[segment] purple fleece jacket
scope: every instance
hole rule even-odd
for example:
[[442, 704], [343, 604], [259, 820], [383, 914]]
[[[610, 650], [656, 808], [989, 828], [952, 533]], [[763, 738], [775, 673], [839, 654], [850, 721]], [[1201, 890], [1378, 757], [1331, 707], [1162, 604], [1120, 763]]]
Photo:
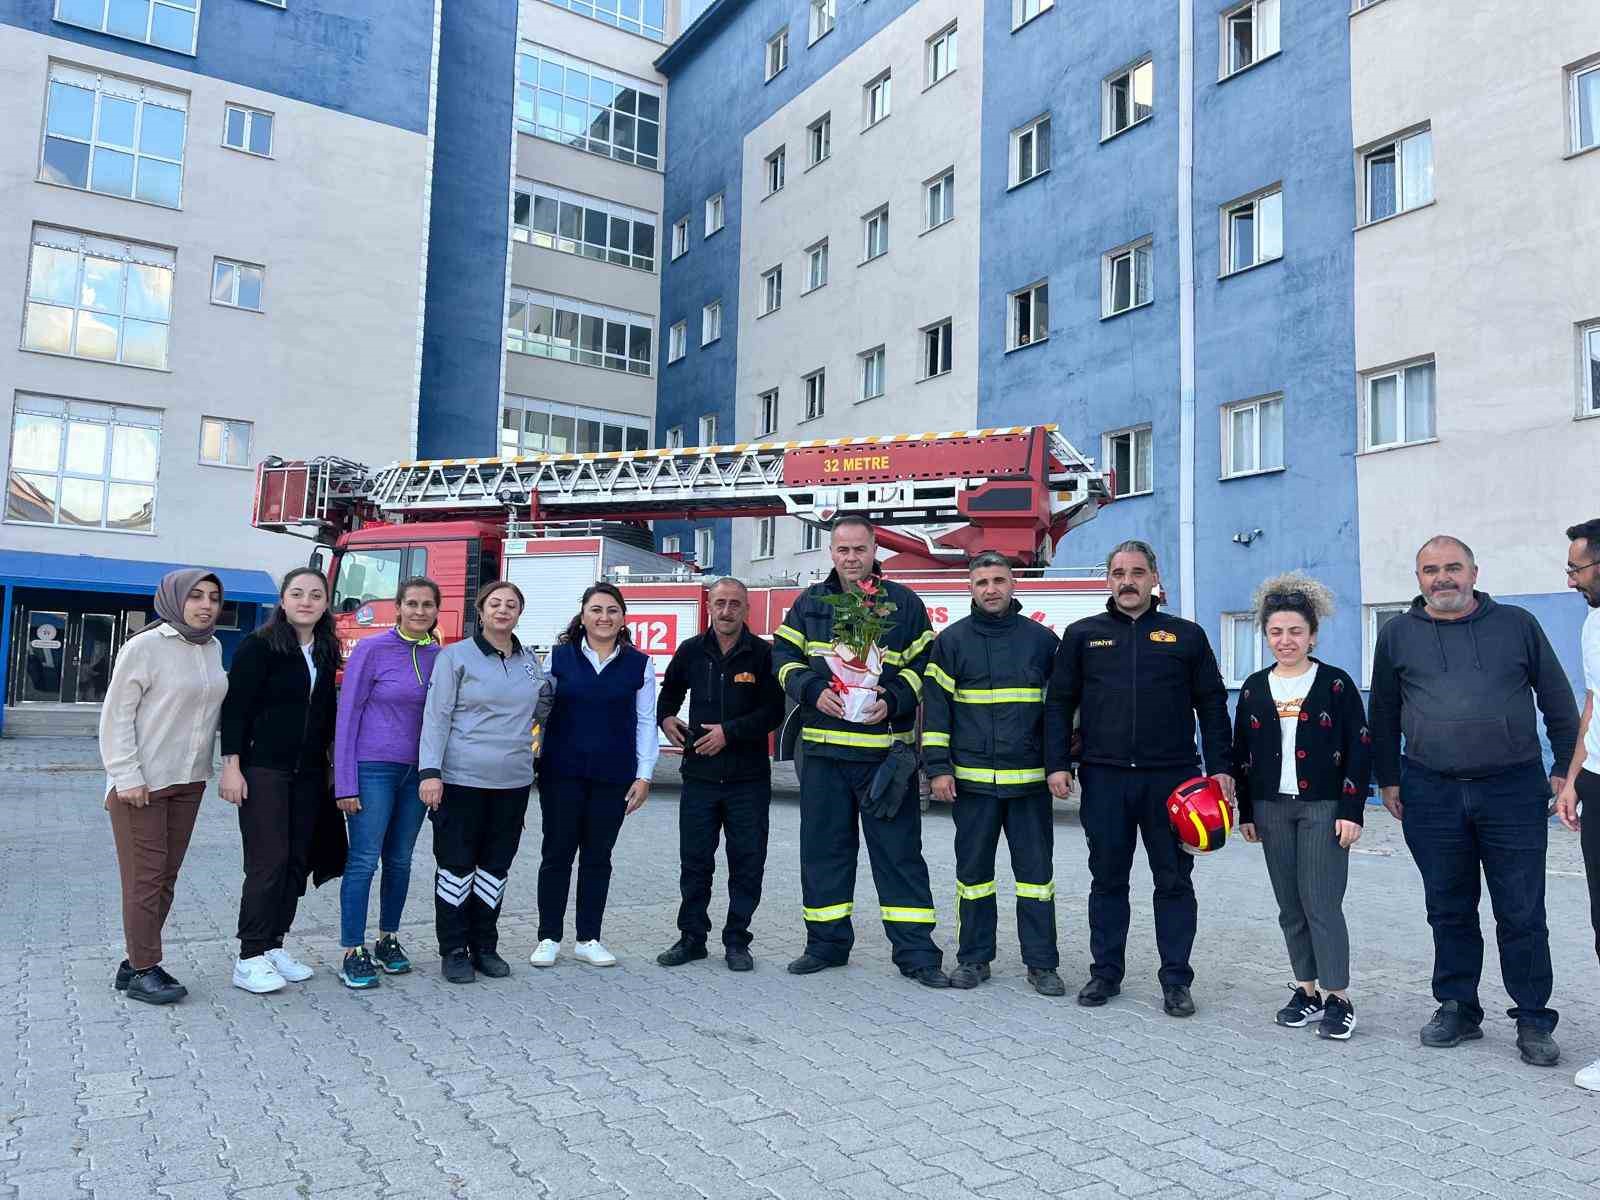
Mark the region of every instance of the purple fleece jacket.
[[358, 795], [358, 762], [416, 764], [424, 705], [433, 668], [441, 648], [438, 642], [414, 645], [393, 630], [359, 641], [346, 662], [339, 700], [334, 755], [336, 798]]

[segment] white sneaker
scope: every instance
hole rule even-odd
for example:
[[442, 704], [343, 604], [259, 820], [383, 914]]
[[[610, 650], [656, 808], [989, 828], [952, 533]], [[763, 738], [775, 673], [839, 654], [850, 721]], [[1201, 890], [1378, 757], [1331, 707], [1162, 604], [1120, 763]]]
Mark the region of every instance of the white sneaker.
[[274, 992], [283, 988], [287, 984], [284, 978], [264, 954], [247, 959], [237, 959], [231, 980], [234, 986], [252, 993], [261, 994]]
[[285, 980], [291, 982], [302, 982], [311, 978], [313, 974], [313, 968], [296, 959], [283, 948], [274, 948], [266, 951], [265, 956], [279, 975]]
[[573, 955], [581, 961], [592, 966], [603, 967], [616, 966], [617, 959], [600, 940], [576, 942]]
[[1589, 1091], [1600, 1092], [1600, 1059], [1577, 1072], [1574, 1078], [1575, 1085]]
[[542, 939], [530, 956], [530, 963], [535, 967], [545, 968], [552, 967], [556, 964], [560, 949], [560, 943], [550, 939]]

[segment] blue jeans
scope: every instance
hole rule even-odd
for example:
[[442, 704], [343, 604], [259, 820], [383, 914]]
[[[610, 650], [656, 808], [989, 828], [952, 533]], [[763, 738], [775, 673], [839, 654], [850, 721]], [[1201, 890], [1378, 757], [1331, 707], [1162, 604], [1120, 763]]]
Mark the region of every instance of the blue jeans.
[[382, 859], [379, 930], [397, 932], [407, 895], [413, 850], [426, 812], [419, 798], [419, 782], [416, 765], [380, 762], [358, 763], [358, 790], [361, 810], [347, 816], [349, 851], [341, 886], [341, 945], [350, 947], [364, 944], [370, 885]]
[[1523, 764], [1487, 778], [1464, 780], [1444, 776], [1406, 758], [1402, 763], [1403, 834], [1423, 878], [1428, 918], [1436, 943], [1432, 990], [1438, 1002], [1458, 1001], [1466, 1015], [1482, 1021], [1478, 992], [1484, 949], [1479, 916], [1480, 870], [1489, 887], [1504, 985], [1514, 1004], [1507, 1015], [1546, 1029], [1554, 1029], [1559, 1015], [1547, 1005], [1552, 995], [1553, 977], [1545, 905], [1545, 876], [1550, 788], [1541, 762]]

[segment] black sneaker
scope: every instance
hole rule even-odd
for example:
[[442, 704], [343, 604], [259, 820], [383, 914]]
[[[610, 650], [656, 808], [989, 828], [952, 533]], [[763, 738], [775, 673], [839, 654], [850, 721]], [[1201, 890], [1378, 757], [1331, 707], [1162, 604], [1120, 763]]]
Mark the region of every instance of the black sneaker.
[[1560, 1051], [1549, 1029], [1519, 1021], [1516, 1041], [1522, 1060], [1531, 1065], [1542, 1067], [1553, 1067], [1559, 1062]]
[[1055, 969], [1029, 968], [1027, 972], [1028, 981], [1039, 995], [1050, 997], [1064, 996], [1066, 989], [1063, 981]]
[[133, 976], [134, 972], [128, 960], [123, 959], [118, 967], [114, 980], [114, 988], [118, 991], [126, 991]]
[[358, 947], [345, 953], [339, 974], [340, 981], [348, 988], [362, 990], [377, 987], [379, 983], [379, 972], [371, 954], [363, 947]]
[[1348, 1040], [1356, 1024], [1355, 1009], [1349, 1001], [1331, 993], [1327, 998], [1323, 1016], [1317, 1030], [1319, 1038], [1330, 1040]]
[[472, 951], [470, 955], [471, 964], [478, 972], [489, 978], [506, 978], [512, 973], [509, 965], [494, 949]]
[[665, 967], [673, 967], [707, 958], [708, 953], [705, 941], [701, 939], [693, 939], [685, 934], [671, 947], [657, 956], [658, 964]]
[[1293, 999], [1276, 1013], [1275, 1022], [1280, 1026], [1291, 1028], [1303, 1028], [1312, 1016], [1324, 1009], [1323, 1000], [1319, 992], [1306, 993], [1298, 985], [1290, 984]]
[[1453, 1047], [1464, 1041], [1481, 1039], [1483, 1035], [1481, 1028], [1481, 1018], [1475, 1019], [1463, 1010], [1460, 1002], [1452, 1000], [1441, 1004], [1432, 1018], [1420, 1031], [1421, 1044], [1428, 1047], [1441, 1048]]
[[176, 1002], [187, 995], [187, 989], [167, 975], [157, 966], [132, 974], [125, 992], [128, 999], [155, 1005], [163, 1005]]
[[950, 977], [938, 966], [928, 966], [903, 973], [906, 978], [913, 980], [926, 987], [933, 988], [948, 988], [952, 986]]
[[397, 974], [410, 973], [412, 964], [395, 935], [389, 934], [380, 937], [373, 947], [372, 956], [385, 974]]
[[741, 947], [729, 947], [726, 951], [725, 957], [729, 971], [744, 972], [752, 971], [754, 967], [753, 957], [748, 949]]
[[808, 953], [804, 953], [788, 964], [787, 971], [792, 974], [805, 975], [819, 972], [827, 969], [844, 966], [844, 963], [836, 963], [823, 960]]
[[464, 984], [475, 982], [476, 974], [469, 953], [464, 947], [449, 952], [443, 956], [441, 964], [442, 973], [445, 979], [451, 983]]
[[1099, 1007], [1104, 1005], [1112, 998], [1120, 993], [1120, 985], [1096, 976], [1091, 976], [1077, 994], [1077, 1004], [1086, 1007]]
[[991, 969], [987, 963], [960, 963], [949, 976], [949, 987], [965, 990], [974, 988], [991, 978]]
[[1166, 1014], [1176, 1018], [1185, 1018], [1193, 1015], [1196, 1011], [1189, 988], [1181, 985], [1163, 987], [1163, 1003]]

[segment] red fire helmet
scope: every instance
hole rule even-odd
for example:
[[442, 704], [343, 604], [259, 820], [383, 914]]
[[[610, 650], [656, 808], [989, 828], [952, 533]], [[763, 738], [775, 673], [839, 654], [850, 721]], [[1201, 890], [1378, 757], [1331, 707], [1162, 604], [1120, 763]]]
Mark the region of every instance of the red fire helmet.
[[1184, 850], [1195, 855], [1208, 854], [1223, 847], [1234, 825], [1234, 813], [1218, 782], [1210, 777], [1195, 777], [1178, 786], [1168, 797], [1167, 808], [1170, 822]]

